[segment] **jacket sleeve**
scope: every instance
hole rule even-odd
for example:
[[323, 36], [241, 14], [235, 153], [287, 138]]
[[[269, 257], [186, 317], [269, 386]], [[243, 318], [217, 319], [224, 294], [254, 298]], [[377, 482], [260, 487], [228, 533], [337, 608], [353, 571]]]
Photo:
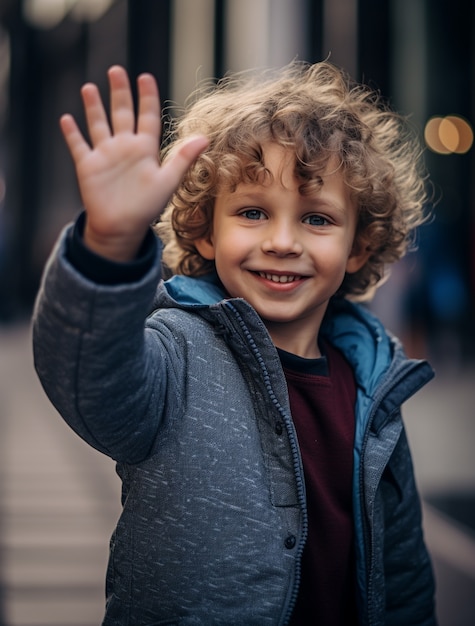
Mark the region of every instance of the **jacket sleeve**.
[[158, 348], [153, 332], [144, 328], [144, 322], [150, 310], [160, 273], [158, 247], [156, 263], [139, 281], [113, 285], [100, 285], [87, 278], [72, 265], [66, 252], [67, 236], [72, 227], [68, 227], [62, 234], [45, 268], [33, 315], [33, 341], [34, 361], [38, 376], [48, 397], [67, 423], [85, 440], [95, 448], [119, 461], [138, 462], [145, 458], [154, 441], [163, 411], [168, 369], [165, 350]]
[[404, 427], [401, 435], [382, 478], [380, 489], [384, 521], [384, 536], [383, 555], [385, 586], [386, 618], [385, 625], [390, 626], [432, 626], [436, 624], [434, 601], [435, 586], [430, 558], [424, 542], [422, 526], [421, 506], [415, 482], [412, 460]]

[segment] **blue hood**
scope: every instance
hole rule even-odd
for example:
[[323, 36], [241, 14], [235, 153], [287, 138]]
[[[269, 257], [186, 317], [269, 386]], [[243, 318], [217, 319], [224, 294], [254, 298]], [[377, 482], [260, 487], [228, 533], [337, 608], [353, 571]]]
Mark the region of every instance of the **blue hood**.
[[175, 275], [164, 283], [165, 288], [169, 295], [173, 299], [182, 306], [199, 306], [216, 304], [226, 298], [226, 293], [216, 273], [211, 273], [198, 278], [181, 275]]

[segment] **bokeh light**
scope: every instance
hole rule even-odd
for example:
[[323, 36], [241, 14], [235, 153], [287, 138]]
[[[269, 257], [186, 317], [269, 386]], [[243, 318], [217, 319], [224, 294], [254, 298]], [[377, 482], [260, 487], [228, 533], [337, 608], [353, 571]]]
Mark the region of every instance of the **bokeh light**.
[[107, 10], [112, 5], [115, 0], [24, 0], [23, 7], [24, 18], [31, 24], [36, 27], [44, 29], [50, 29], [56, 27], [68, 14], [75, 20], [92, 22], [100, 18]]
[[424, 132], [424, 137], [426, 144], [433, 152], [444, 155], [455, 154], [464, 154], [469, 151], [473, 144], [474, 134], [470, 123], [459, 115], [451, 115], [443, 117], [439, 116], [434, 116], [427, 122]]

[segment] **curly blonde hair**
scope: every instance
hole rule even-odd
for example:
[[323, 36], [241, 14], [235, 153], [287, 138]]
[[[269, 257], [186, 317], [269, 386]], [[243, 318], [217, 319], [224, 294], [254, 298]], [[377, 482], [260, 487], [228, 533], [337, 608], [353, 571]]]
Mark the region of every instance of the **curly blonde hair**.
[[201, 132], [209, 137], [209, 146], [189, 170], [154, 229], [164, 243], [164, 263], [175, 273], [197, 276], [213, 271], [215, 263], [200, 256], [193, 242], [211, 234], [215, 198], [221, 189], [233, 190], [240, 182], [259, 182], [267, 176], [263, 160], [263, 146], [271, 141], [295, 153], [295, 174], [301, 182], [300, 193], [305, 194], [322, 185], [321, 175], [330, 157], [337, 158], [358, 210], [358, 222], [354, 247], [369, 253], [368, 260], [358, 272], [346, 275], [338, 294], [348, 296], [364, 296], [370, 293], [384, 275], [387, 266], [402, 257], [410, 245], [415, 228], [423, 222], [427, 197], [420, 147], [404, 118], [389, 109], [377, 92], [354, 82], [341, 70], [327, 62], [312, 64], [294, 62], [279, 71], [247, 72], [229, 76], [198, 95], [172, 129], [171, 141], [163, 151], [164, 157], [177, 140]]

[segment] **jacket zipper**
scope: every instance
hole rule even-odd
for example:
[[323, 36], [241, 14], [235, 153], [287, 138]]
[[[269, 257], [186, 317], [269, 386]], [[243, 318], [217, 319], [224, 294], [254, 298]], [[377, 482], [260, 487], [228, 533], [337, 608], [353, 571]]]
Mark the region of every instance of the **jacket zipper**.
[[[271, 401], [281, 416], [286, 427], [291, 447], [294, 472], [296, 478], [298, 501], [300, 505], [303, 517], [302, 534], [300, 545], [297, 553], [296, 564], [295, 580], [292, 593], [283, 622], [284, 624], [288, 624], [297, 600], [298, 592], [300, 586], [301, 572], [300, 565], [304, 547], [306, 542], [308, 531], [306, 504], [305, 485], [301, 467], [300, 454], [297, 442], [293, 434], [291, 420], [287, 413], [281, 405], [276, 396], [263, 358], [245, 322], [240, 314], [231, 302], [227, 301], [226, 305], [231, 309], [242, 331], [250, 350], [255, 356], [263, 375], [264, 382], [266, 390]], [[251, 384], [254, 385], [253, 379]]]

